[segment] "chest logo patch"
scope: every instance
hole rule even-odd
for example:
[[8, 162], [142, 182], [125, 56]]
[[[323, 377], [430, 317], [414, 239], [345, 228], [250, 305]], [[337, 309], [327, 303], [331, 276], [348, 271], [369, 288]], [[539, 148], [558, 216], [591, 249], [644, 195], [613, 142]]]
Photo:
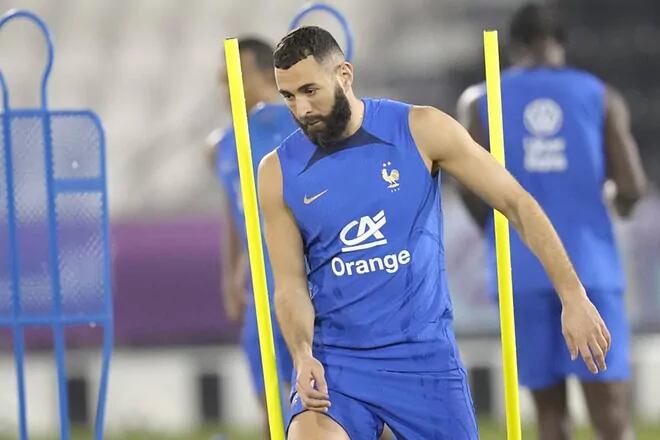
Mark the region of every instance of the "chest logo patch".
[[327, 189], [317, 194], [310, 197], [307, 197], [305, 194], [303, 201], [305, 205], [311, 204], [312, 203], [319, 198], [329, 191]]
[[400, 185], [399, 181], [400, 177], [398, 169], [389, 169], [391, 166], [391, 162], [388, 161], [387, 163], [383, 163], [383, 166], [381, 174], [383, 180], [388, 184], [387, 188], [388, 188], [393, 192], [400, 190]]

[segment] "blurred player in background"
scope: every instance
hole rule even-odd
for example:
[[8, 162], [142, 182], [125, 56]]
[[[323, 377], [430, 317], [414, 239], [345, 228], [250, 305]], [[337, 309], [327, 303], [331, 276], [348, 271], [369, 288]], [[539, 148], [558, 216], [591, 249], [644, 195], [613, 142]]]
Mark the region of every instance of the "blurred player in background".
[[[242, 320], [242, 346], [247, 356], [253, 383], [263, 410], [263, 416], [267, 423], [264, 383], [255, 308], [248, 269], [249, 262], [236, 147], [233, 128], [228, 128], [214, 147], [214, 165], [222, 187], [226, 196], [224, 200], [225, 226], [222, 236], [222, 287], [226, 316], [235, 321]], [[239, 39], [239, 47], [246, 102], [253, 162], [255, 170], [262, 157], [274, 149], [297, 127], [286, 106], [279, 103], [272, 65], [273, 47], [258, 38]], [[292, 362], [276, 321], [272, 318], [279, 376], [282, 387], [281, 394], [286, 399], [290, 385], [292, 370]], [[273, 283], [270, 267], [266, 258], [266, 274], [271, 299]], [[227, 92], [227, 102], [229, 102], [226, 69], [221, 68], [220, 79]], [[268, 436], [269, 431], [265, 427], [264, 436]]]
[[[593, 75], [567, 66], [565, 61], [564, 32], [552, 11], [545, 7], [529, 4], [520, 8], [513, 17], [510, 27], [512, 67], [501, 73], [505, 150], [507, 169], [541, 205], [552, 222], [564, 244], [590, 299], [600, 312], [612, 336], [612, 347], [606, 357], [607, 369], [593, 376], [582, 363], [573, 362], [563, 340], [561, 322], [562, 304], [541, 264], [525, 246], [519, 235], [511, 234], [511, 248], [519, 373], [520, 383], [531, 390], [537, 411], [540, 440], [570, 439], [571, 433], [566, 392], [566, 377], [574, 374], [580, 379], [592, 422], [599, 439], [616, 440], [633, 438], [630, 404], [629, 326], [626, 318], [623, 294], [625, 288], [623, 271], [613, 234], [611, 221], [604, 199], [605, 183], [611, 180], [616, 187], [611, 201], [616, 212], [623, 217], [629, 216], [644, 190], [645, 179], [635, 141], [631, 133], [628, 109], [622, 96]], [[487, 147], [487, 107], [484, 84], [468, 88], [459, 100], [459, 119], [478, 143]], [[485, 230], [488, 237], [491, 281], [495, 293], [495, 258], [492, 210], [466, 190], [463, 196], [473, 217]]]
[[[274, 275], [277, 317], [295, 362], [296, 378], [288, 435], [291, 440], [325, 439], [375, 440], [386, 423], [398, 438], [410, 440], [448, 439], [465, 440], [479, 438], [465, 371], [458, 352], [453, 331], [453, 310], [449, 296], [444, 261], [439, 175], [441, 170], [448, 172], [506, 215], [545, 265], [564, 304], [563, 330], [573, 353], [581, 352], [593, 373], [606, 367], [603, 358], [609, 347], [609, 333], [593, 305], [589, 301], [550, 222], [532, 197], [454, 120], [436, 108], [415, 106], [386, 99], [358, 99], [353, 92], [353, 69], [333, 37], [321, 28], [310, 26], [296, 29], [281, 40], [273, 56], [278, 89], [301, 128], [263, 159], [259, 169], [259, 191], [266, 239]], [[589, 348], [598, 352], [593, 359], [588, 353]]]

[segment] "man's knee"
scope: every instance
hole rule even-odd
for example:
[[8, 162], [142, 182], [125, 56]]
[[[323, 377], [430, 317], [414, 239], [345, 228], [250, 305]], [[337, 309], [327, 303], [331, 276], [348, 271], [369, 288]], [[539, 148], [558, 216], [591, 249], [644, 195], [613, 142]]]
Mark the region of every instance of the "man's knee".
[[599, 438], [603, 440], [623, 440], [632, 439], [632, 424], [630, 419], [629, 412], [623, 405], [613, 403], [601, 409], [599, 412], [591, 414], [594, 429], [597, 433]]
[[312, 411], [306, 411], [294, 417], [290, 424], [287, 439], [290, 440], [350, 440], [350, 438], [340, 425], [333, 420], [327, 415]]
[[593, 425], [600, 438], [618, 440], [631, 438], [632, 428], [630, 413], [630, 388], [628, 382], [595, 382], [593, 383], [583, 383], [583, 388]]

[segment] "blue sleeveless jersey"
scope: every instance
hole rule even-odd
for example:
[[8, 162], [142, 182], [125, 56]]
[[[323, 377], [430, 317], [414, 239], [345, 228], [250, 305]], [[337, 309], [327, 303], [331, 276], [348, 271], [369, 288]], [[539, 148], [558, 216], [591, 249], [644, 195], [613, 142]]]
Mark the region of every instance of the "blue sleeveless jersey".
[[327, 148], [318, 148], [298, 129], [277, 150], [282, 170], [284, 200], [294, 216], [302, 236], [307, 263], [310, 294], [315, 310], [315, 346], [345, 348], [376, 348], [408, 342], [445, 340], [452, 315], [445, 273], [439, 178], [430, 174], [412, 138], [409, 126], [409, 105], [389, 100], [364, 99], [365, 111], [362, 126], [354, 135]]
[[[608, 212], [603, 200], [603, 187], [606, 177], [606, 159], [604, 147], [605, 87], [601, 81], [586, 72], [568, 68], [539, 67], [535, 68], [513, 68], [503, 72], [501, 83], [502, 89], [506, 166], [528, 192], [540, 203], [558, 232], [582, 282], [587, 289], [609, 289], [622, 290], [624, 286], [623, 274]], [[514, 231], [511, 235], [511, 253], [514, 289], [518, 292], [547, 290], [553, 288], [540, 263]], [[492, 221], [487, 228], [490, 246], [489, 253], [492, 281], [495, 286], [495, 259]], [[485, 95], [479, 103], [483, 126], [487, 132], [487, 105]]]
[[[296, 130], [297, 126], [289, 110], [285, 105], [261, 103], [249, 114], [248, 119], [254, 175], [257, 176], [257, 168], [262, 158], [277, 147], [286, 137]], [[227, 195], [232, 216], [235, 224], [242, 238], [244, 246], [247, 250], [247, 241], [240, 183], [240, 177], [234, 131], [232, 127], [225, 133], [219, 142], [216, 169], [217, 175]], [[266, 259], [266, 270], [268, 285], [272, 287], [272, 276], [268, 259], [267, 252], [263, 252]]]

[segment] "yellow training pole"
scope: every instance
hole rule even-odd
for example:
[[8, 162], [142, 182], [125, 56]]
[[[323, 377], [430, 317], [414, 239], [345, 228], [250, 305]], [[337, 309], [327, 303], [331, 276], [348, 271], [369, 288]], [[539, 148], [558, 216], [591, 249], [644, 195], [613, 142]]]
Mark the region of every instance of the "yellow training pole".
[[[515, 333], [509, 235], [508, 222], [505, 216], [495, 210], [494, 214], [500, 318], [506, 412], [507, 439], [512, 440], [521, 440], [521, 433], [516, 355]], [[491, 153], [501, 165], [505, 166], [500, 77], [498, 40], [497, 31], [484, 31], [484, 46], [490, 147]]]
[[266, 280], [262, 241], [250, 143], [239, 50], [237, 39], [226, 39], [224, 44], [232, 113], [238, 157], [242, 198], [244, 207], [248, 246], [255, 305], [256, 310], [261, 357], [264, 376], [266, 397], [271, 440], [284, 440], [284, 433], [272, 327]]

